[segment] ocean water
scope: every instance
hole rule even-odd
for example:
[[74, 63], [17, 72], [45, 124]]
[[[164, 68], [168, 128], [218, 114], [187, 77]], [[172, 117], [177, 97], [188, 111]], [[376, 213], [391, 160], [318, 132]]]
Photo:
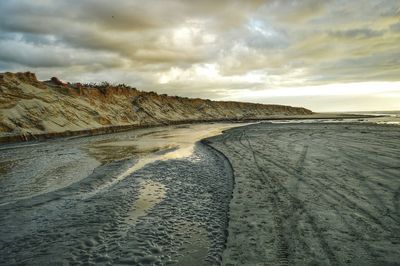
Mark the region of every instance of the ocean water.
[[[400, 125], [400, 111], [369, 111], [367, 112], [354, 112], [320, 113], [322, 115], [320, 116], [327, 115], [328, 118], [311, 119], [287, 120], [270, 120], [269, 123], [341, 123], [339, 122], [348, 123], [348, 122], [355, 123], [368, 123], [385, 124]], [[349, 114], [356, 115], [366, 115], [373, 116], [366, 118], [346, 118], [345, 115], [351, 115]]]
[[400, 125], [400, 111], [370, 111], [368, 112], [350, 112], [348, 113], [355, 114], [372, 115], [377, 117], [370, 118], [358, 119], [356, 120], [359, 122], [370, 122], [380, 124], [391, 124]]

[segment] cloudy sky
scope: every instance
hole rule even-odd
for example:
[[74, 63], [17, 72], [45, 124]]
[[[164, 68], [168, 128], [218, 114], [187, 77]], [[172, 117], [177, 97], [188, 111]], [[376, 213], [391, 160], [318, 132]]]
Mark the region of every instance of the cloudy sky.
[[90, 82], [106, 81], [129, 84], [143, 90], [152, 90], [173, 95], [207, 98], [217, 100], [234, 100], [302, 106], [318, 111], [373, 110], [400, 110], [400, 0], [323, 0], [201, 0], [115, 0], [58, 1], [54, 0], [1, 0], [0, 5], [0, 71], [34, 71], [41, 80], [55, 75], [64, 80]]

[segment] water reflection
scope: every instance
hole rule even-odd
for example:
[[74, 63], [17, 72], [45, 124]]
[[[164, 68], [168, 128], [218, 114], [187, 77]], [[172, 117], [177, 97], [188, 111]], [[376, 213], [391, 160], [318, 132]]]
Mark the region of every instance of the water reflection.
[[87, 193], [86, 197], [90, 197], [108, 188], [146, 165], [159, 160], [166, 160], [184, 158], [190, 157], [194, 149], [195, 143], [201, 139], [220, 134], [225, 130], [230, 128], [250, 124], [226, 123], [216, 123], [214, 124], [201, 124], [173, 126], [166, 127], [162, 129], [148, 129], [127, 133], [120, 135], [116, 138], [91, 143], [87, 149], [90, 154], [97, 159], [106, 162], [133, 157], [137, 158], [136, 162], [122, 172], [110, 181], [91, 193]]
[[138, 199], [136, 200], [132, 209], [128, 214], [127, 218], [125, 220], [126, 223], [131, 224], [135, 224], [137, 220], [141, 217], [146, 215], [148, 210], [149, 210], [158, 203], [165, 197], [166, 187], [162, 183], [150, 180], [141, 181], [140, 185]]

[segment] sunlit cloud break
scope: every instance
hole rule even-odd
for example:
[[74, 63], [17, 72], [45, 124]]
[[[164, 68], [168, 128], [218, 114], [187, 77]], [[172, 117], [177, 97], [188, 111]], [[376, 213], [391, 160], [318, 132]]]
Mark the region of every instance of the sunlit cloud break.
[[218, 100], [235, 100], [300, 105], [318, 111], [392, 109], [400, 109], [400, 49], [400, 2], [395, 0], [337, 1], [318, 1], [314, 0], [296, 1], [283, 0], [251, 1], [205, 1], [159, 0], [139, 1], [124, 0], [112, 1], [53, 1], [49, 0], [37, 1], [0, 1], [0, 71], [35, 71], [42, 80], [54, 75], [69, 81], [96, 82], [105, 80], [118, 83], [123, 82], [144, 90], [152, 90], [173, 95], [208, 98]]

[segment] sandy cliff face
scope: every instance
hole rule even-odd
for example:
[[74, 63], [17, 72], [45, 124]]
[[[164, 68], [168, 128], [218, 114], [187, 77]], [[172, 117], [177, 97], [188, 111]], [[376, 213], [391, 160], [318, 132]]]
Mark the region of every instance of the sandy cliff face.
[[313, 113], [304, 108], [276, 105], [268, 105], [234, 102], [220, 102], [198, 99], [193, 99], [163, 95], [150, 92], [143, 92], [124, 85], [112, 86], [107, 84], [95, 86], [76, 84], [66, 84], [55, 78], [48, 81], [38, 81], [34, 73], [0, 73], [0, 136], [23, 136], [70, 131], [90, 130], [100, 128], [122, 126], [145, 126], [193, 121], [242, 120], [266, 118], [275, 115], [302, 115]]

